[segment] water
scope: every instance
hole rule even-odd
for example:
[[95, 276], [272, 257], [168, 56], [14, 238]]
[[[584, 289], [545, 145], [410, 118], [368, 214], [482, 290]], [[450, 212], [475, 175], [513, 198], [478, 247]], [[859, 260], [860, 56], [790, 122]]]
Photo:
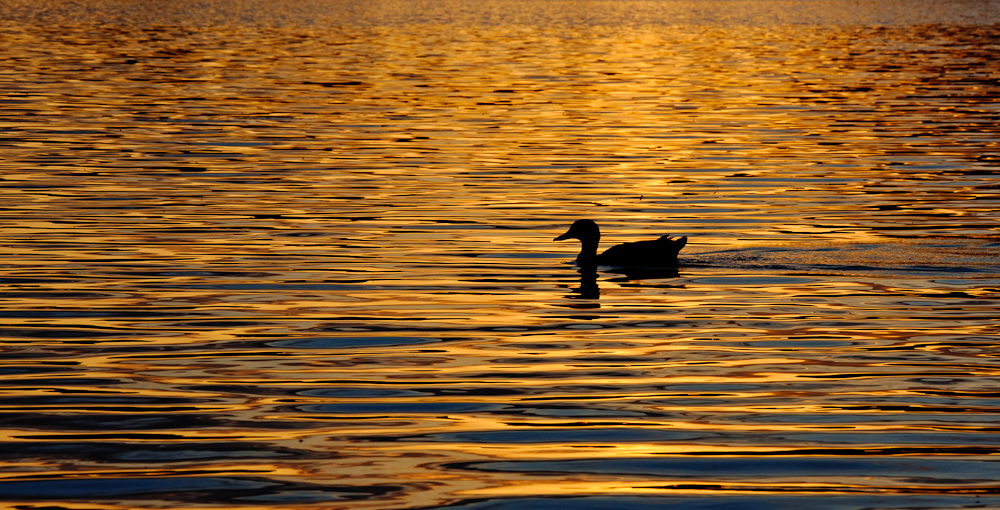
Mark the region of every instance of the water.
[[[0, 5], [0, 189], [0, 351], [0, 498], [5, 508], [320, 508], [595, 509], [1000, 508], [1000, 371], [999, 320], [1000, 6], [996, 2], [576, 0], [220, 2], [15, 1]], [[571, 263], [578, 246], [552, 239], [584, 216], [603, 225], [604, 245], [668, 234], [689, 236], [677, 271], [602, 270], [582, 276]]]

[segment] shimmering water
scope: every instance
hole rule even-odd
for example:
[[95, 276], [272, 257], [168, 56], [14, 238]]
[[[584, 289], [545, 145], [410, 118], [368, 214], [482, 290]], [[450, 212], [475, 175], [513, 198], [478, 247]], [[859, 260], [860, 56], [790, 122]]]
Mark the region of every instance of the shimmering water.
[[[214, 508], [747, 509], [1000, 508], [1000, 180], [1000, 3], [988, 1], [441, 0], [437, 1], [8, 1], [0, 4], [0, 318], [0, 506], [21, 509]], [[602, 224], [605, 245], [668, 234], [689, 236], [677, 271], [577, 273], [574, 242], [552, 242], [573, 220], [588, 217]]]

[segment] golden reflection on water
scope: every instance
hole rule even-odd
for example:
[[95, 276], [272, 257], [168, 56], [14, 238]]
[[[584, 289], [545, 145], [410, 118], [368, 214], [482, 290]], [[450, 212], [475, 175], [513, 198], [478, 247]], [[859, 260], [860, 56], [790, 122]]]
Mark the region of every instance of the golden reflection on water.
[[[87, 9], [49, 2], [45, 11], [17, 1], [1, 7], [5, 96], [0, 114], [0, 247], [0, 499], [18, 508], [286, 507], [317, 508], [704, 508], [784, 508], [823, 501], [836, 508], [995, 507], [1000, 275], [997, 224], [998, 15], [991, 3], [871, 2], [844, 9], [841, 2], [605, 2], [583, 9], [578, 2], [400, 2], [275, 5], [259, 2], [176, 3], [174, 10], [94, 0]], [[580, 273], [569, 263], [576, 248], [550, 241], [576, 218], [598, 219], [606, 245], [669, 233], [690, 237], [677, 271]]]

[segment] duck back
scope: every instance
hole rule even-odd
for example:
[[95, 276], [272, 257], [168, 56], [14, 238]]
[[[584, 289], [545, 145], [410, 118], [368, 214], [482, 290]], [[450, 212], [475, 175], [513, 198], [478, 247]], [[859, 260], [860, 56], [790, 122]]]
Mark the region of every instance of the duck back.
[[672, 239], [669, 235], [665, 235], [655, 240], [625, 243], [614, 246], [597, 256], [596, 262], [600, 265], [643, 267], [663, 267], [677, 265], [678, 252], [687, 244], [687, 237]]

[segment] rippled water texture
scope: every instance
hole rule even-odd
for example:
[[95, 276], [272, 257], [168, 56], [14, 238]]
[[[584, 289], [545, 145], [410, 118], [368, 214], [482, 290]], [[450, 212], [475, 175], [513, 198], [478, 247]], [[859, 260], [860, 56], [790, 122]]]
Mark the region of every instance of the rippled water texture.
[[[243, 508], [456, 509], [946, 509], [1000, 507], [1000, 212], [1000, 3], [983, 1], [442, 0], [438, 1], [6, 1], [0, 8], [0, 419], [0, 507], [23, 509]], [[603, 226], [604, 245], [668, 234], [689, 236], [677, 270], [576, 272], [576, 241], [552, 242], [577, 218], [593, 218]]]

